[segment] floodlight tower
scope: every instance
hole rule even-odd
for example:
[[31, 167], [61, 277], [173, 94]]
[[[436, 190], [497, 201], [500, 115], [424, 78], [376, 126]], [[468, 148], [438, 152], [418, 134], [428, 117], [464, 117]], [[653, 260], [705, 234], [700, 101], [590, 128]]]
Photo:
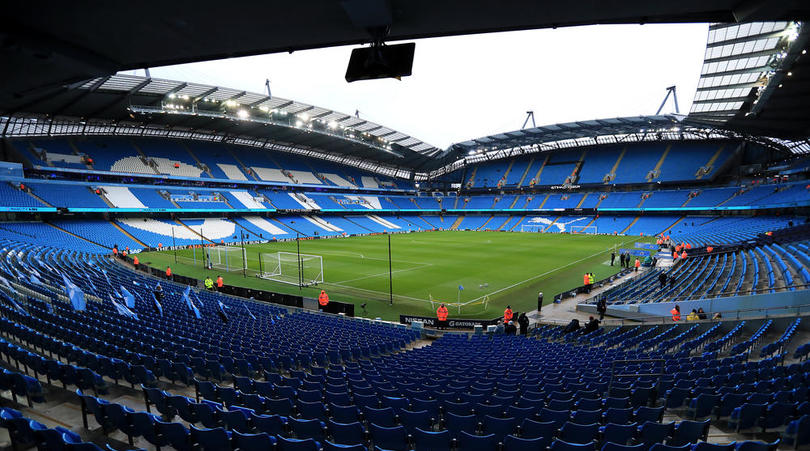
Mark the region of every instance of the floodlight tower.
[[536, 128], [536, 125], [533, 111], [531, 110], [525, 112], [527, 115], [521, 128], [521, 130], [525, 129], [530, 119], [532, 124], [532, 128]]
[[676, 86], [672, 85], [674, 86], [667, 87], [667, 93], [664, 99], [658, 109], [655, 115], [659, 115], [663, 108], [669, 98], [670, 94], [672, 95], [675, 107], [676, 114], [679, 114], [679, 107], [677, 99], [676, 90]]

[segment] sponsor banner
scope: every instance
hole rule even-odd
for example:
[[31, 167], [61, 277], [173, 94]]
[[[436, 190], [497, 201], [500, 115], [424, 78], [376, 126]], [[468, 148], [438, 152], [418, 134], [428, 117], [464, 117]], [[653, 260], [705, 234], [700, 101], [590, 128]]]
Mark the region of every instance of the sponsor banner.
[[[500, 317], [498, 318], [489, 320], [485, 319], [458, 319], [448, 318], [447, 323], [447, 328], [460, 329], [473, 329], [475, 325], [481, 325], [485, 328], [489, 325], [495, 325]], [[421, 321], [425, 327], [437, 327], [438, 321], [436, 317], [429, 317], [410, 315], [400, 315], [400, 323], [408, 325], [415, 321]]]
[[636, 242], [634, 247], [641, 249], [654, 250], [658, 250], [659, 246], [655, 244], [651, 243], [644, 243]]
[[621, 254], [622, 253], [628, 253], [633, 256], [641, 257], [645, 257], [649, 256], [649, 252], [637, 249], [620, 249]]

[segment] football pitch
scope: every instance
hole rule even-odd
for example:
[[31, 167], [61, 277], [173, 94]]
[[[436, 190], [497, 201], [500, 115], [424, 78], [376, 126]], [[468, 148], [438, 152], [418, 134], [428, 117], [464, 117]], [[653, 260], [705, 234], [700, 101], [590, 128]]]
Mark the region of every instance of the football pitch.
[[[614, 267], [609, 266], [610, 254], [614, 248], [632, 248], [635, 242], [652, 242], [649, 237], [460, 231], [391, 234], [391, 274], [394, 304], [389, 306], [389, 264], [387, 235], [246, 244], [247, 270], [226, 271], [219, 268], [205, 269], [201, 249], [177, 250], [177, 264], [173, 250], [140, 254], [140, 263], [160, 268], [170, 264], [174, 273], [199, 279], [222, 275], [226, 284], [313, 297], [325, 288], [331, 299], [355, 304], [355, 315], [397, 320], [400, 314], [435, 315], [435, 309], [430, 300], [462, 304], [449, 307], [451, 317], [492, 318], [500, 315], [508, 303], [517, 311], [536, 310], [537, 293], [543, 291], [546, 303], [550, 303], [554, 295], [582, 284], [582, 273], [593, 272], [598, 281], [619, 271], [618, 258]], [[317, 255], [323, 259], [323, 281], [316, 286], [304, 287], [259, 278], [260, 260], [263, 272], [270, 272], [277, 252], [297, 253], [300, 245], [300, 254]], [[237, 258], [242, 252], [238, 250], [230, 253]], [[292, 271], [297, 271], [297, 263], [293, 263]], [[367, 304], [365, 314], [361, 306]]]

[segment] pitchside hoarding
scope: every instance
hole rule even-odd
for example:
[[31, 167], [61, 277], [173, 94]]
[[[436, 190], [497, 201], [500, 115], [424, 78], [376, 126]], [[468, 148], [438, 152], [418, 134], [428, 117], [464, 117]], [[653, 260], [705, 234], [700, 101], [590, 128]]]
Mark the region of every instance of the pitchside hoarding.
[[[500, 317], [492, 320], [482, 319], [458, 319], [448, 318], [447, 323], [447, 328], [460, 329], [473, 329], [475, 325], [481, 325], [484, 327], [496, 324]], [[415, 321], [421, 321], [425, 327], [437, 327], [437, 323], [438, 321], [436, 317], [429, 317], [410, 315], [400, 315], [400, 323], [409, 325]]]

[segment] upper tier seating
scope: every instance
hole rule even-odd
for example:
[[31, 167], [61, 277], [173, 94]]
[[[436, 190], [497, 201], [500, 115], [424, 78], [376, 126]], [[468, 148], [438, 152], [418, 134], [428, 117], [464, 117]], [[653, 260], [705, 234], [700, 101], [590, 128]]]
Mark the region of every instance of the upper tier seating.
[[731, 143], [639, 143], [624, 145], [603, 146], [596, 148], [562, 150], [480, 163], [456, 171], [444, 177], [446, 181], [461, 183], [465, 186], [480, 188], [528, 186], [535, 184], [543, 186], [563, 184], [567, 181], [572, 184], [632, 184], [660, 181], [665, 182], [707, 180], [712, 179], [734, 154], [737, 145]]
[[25, 192], [19, 189], [19, 184], [11, 184], [7, 182], [0, 182], [0, 199], [2, 199], [2, 205], [12, 207], [44, 207], [47, 206]]
[[311, 159], [281, 152], [257, 151], [246, 147], [206, 142], [144, 138], [93, 137], [89, 138], [63, 138], [28, 140], [15, 140], [11, 143], [35, 166], [87, 170], [88, 166], [83, 159], [88, 156], [94, 162], [90, 167], [94, 170], [153, 175], [164, 175], [208, 179], [212, 178], [245, 181], [257, 180], [289, 184], [295, 183], [337, 186], [349, 188], [358, 187], [380, 189], [413, 189], [413, 184], [406, 180], [396, 180], [360, 169], [323, 160]]

